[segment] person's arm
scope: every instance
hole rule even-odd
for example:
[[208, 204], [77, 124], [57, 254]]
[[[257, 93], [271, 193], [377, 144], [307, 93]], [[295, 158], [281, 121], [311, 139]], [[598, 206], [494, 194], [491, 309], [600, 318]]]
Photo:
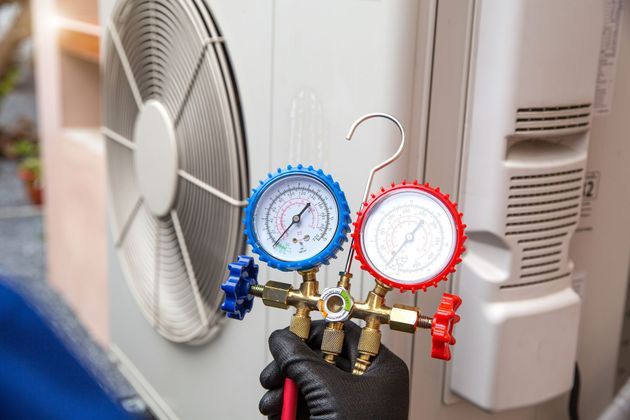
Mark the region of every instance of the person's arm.
[[325, 419], [407, 419], [409, 403], [409, 373], [407, 367], [403, 361], [383, 345], [365, 374], [360, 376], [350, 374], [357, 355], [357, 346], [361, 329], [351, 321], [345, 324], [345, 336], [343, 352], [337, 359], [337, 368], [324, 361], [319, 350], [325, 325], [323, 321], [317, 321], [312, 324], [311, 336], [306, 344], [287, 329], [275, 331], [269, 338], [269, 346], [274, 359], [260, 374], [261, 385], [268, 390], [260, 401], [259, 408], [261, 413], [275, 419], [281, 415], [283, 384], [286, 375], [297, 383], [301, 396], [298, 405], [298, 418]]

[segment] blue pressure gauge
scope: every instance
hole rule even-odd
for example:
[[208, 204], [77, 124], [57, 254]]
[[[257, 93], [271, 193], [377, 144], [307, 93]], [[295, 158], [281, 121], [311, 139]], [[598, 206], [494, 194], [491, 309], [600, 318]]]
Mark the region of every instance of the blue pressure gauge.
[[341, 248], [343, 242], [347, 241], [350, 220], [349, 209], [344, 193], [330, 175], [326, 175], [322, 170], [316, 170], [312, 166], [306, 167], [300, 164], [296, 167], [289, 166], [285, 169], [278, 169], [276, 173], [270, 174], [253, 192], [245, 211], [245, 233], [254, 252], [271, 267], [284, 271], [304, 271], [328, 262]]

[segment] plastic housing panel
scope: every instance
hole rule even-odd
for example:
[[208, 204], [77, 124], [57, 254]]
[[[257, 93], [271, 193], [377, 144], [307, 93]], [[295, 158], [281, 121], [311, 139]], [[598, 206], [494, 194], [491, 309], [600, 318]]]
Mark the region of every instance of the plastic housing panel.
[[[343, 189], [352, 210], [356, 210], [370, 169], [398, 147], [399, 133], [386, 122], [373, 121], [351, 142], [344, 141], [344, 136], [352, 122], [364, 113], [382, 110], [395, 114], [407, 128], [412, 126], [411, 104], [426, 93], [413, 90], [417, 74], [425, 71], [423, 58], [417, 58], [419, 3], [415, 0], [392, 2], [351, 1], [340, 3], [335, 1], [207, 0], [218, 25], [224, 36], [238, 87], [247, 141], [249, 184], [254, 185], [270, 171], [290, 163], [315, 164], [333, 175]], [[260, 302], [243, 322], [228, 320], [221, 323], [218, 333], [207, 343], [194, 348], [165, 341], [142, 316], [123, 280], [121, 267], [110, 245], [110, 313], [112, 346], [124, 372], [162, 418], [202, 419], [209, 418], [256, 419], [258, 400], [263, 391], [258, 382], [258, 375], [270, 358], [267, 349], [267, 336], [274, 330], [289, 325], [291, 312], [265, 308]], [[404, 156], [375, 179], [376, 186], [405, 178], [406, 160]], [[319, 272], [320, 289], [335, 283], [345, 260], [341, 257]], [[297, 275], [268, 269], [261, 265], [259, 281], [297, 281]], [[391, 346], [410, 363], [411, 337], [399, 335]], [[357, 266], [352, 292], [360, 296], [364, 279], [366, 288], [373, 286], [369, 277], [362, 279]], [[101, 1], [101, 21], [106, 23], [114, 1]], [[401, 296], [397, 300], [410, 304], [413, 296]], [[347, 156], [361, 156], [349, 164]], [[247, 348], [247, 357], [239, 357]], [[201, 5], [204, 0], [190, 0]]]
[[517, 1], [483, 0], [478, 5], [475, 18], [476, 38], [473, 42], [469, 94], [469, 127], [460, 196], [460, 203], [468, 228], [468, 250], [454, 290], [464, 299], [460, 310], [463, 322], [456, 326], [455, 335], [457, 339], [451, 372], [451, 386], [454, 392], [486, 410], [497, 411], [541, 403], [568, 391], [572, 384], [581, 301], [571, 287], [573, 265], [568, 254], [570, 240], [578, 224], [585, 167], [601, 27], [602, 3], [586, 1]]

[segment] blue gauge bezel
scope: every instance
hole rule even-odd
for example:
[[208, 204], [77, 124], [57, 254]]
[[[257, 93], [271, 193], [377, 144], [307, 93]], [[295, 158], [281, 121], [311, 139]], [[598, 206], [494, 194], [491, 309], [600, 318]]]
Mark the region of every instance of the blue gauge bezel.
[[[253, 189], [252, 194], [248, 200], [248, 204], [245, 210], [245, 217], [243, 222], [245, 226], [244, 232], [247, 238], [247, 243], [252, 246], [253, 252], [259, 255], [260, 260], [265, 262], [268, 266], [283, 271], [303, 271], [328, 263], [332, 258], [336, 258], [336, 254], [343, 249], [342, 244], [347, 241], [350, 230], [349, 225], [351, 221], [349, 207], [345, 196], [338, 183], [330, 175], [326, 174], [320, 169], [315, 169], [311, 166], [306, 167], [299, 163], [296, 167], [288, 165], [286, 169], [279, 168], [276, 173], [269, 173], [267, 178], [261, 182], [258, 188]], [[254, 210], [263, 192], [271, 185], [280, 179], [292, 175], [303, 175], [312, 177], [321, 182], [328, 187], [337, 202], [339, 211], [338, 224], [333, 238], [324, 250], [310, 258], [298, 261], [285, 261], [276, 258], [267, 253], [259, 243], [255, 233], [253, 219]]]

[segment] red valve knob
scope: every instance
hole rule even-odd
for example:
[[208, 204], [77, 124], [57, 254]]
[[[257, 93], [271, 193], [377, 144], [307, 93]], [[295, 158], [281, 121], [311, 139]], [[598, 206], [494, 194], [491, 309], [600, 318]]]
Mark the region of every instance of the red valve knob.
[[452, 334], [453, 326], [461, 319], [456, 313], [456, 311], [463, 301], [460, 297], [452, 294], [444, 293], [439, 306], [433, 318], [431, 326], [432, 344], [432, 352], [431, 357], [444, 360], [451, 360], [451, 355], [449, 345], [454, 345], [456, 341]]

